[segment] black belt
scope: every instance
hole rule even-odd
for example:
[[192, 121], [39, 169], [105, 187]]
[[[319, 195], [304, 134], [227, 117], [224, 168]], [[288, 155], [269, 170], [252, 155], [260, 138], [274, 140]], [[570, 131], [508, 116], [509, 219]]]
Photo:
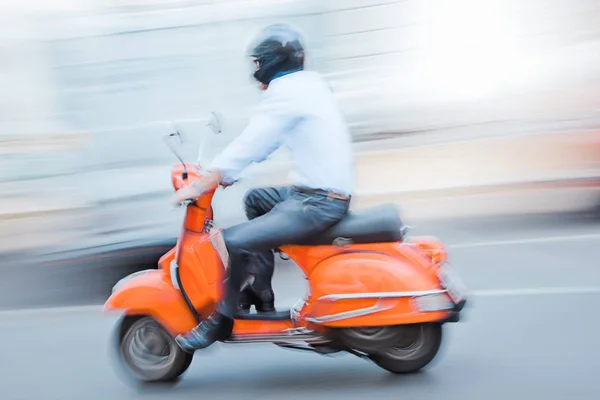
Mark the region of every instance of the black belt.
[[349, 201], [351, 197], [336, 192], [323, 190], [324, 189], [316, 189], [306, 188], [295, 186], [293, 186], [293, 190], [301, 193], [308, 194], [316, 194], [321, 195], [329, 199], [333, 199], [345, 201]]

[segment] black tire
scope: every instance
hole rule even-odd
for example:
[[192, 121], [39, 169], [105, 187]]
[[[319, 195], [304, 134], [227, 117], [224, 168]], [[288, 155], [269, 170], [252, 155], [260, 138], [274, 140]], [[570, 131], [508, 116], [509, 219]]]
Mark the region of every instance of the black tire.
[[397, 344], [370, 356], [369, 357], [376, 365], [394, 374], [407, 374], [417, 372], [429, 364], [436, 356], [440, 348], [442, 340], [442, 324], [425, 324], [409, 325], [405, 326], [406, 332], [397, 340], [402, 347]]
[[185, 356], [185, 360], [180, 371], [178, 375], [178, 377], [185, 373], [190, 366], [193, 360], [194, 355], [193, 354], [184, 352]]
[[[174, 383], [188, 369], [193, 359], [193, 354], [183, 351], [177, 344], [174, 339], [157, 321], [150, 317], [124, 317], [117, 327], [117, 336], [113, 348], [122, 370], [131, 378], [143, 383]], [[141, 335], [149, 333], [155, 335], [144, 342]], [[154, 358], [156, 362], [143, 363], [143, 357]], [[143, 333], [142, 330], [151, 330]]]

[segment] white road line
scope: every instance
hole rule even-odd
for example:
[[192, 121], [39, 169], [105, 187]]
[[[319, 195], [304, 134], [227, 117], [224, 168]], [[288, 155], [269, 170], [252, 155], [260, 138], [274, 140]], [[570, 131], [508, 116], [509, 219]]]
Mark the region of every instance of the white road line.
[[103, 305], [92, 305], [88, 306], [57, 307], [48, 307], [27, 309], [17, 310], [19, 309], [10, 310], [6, 310], [0, 311], [0, 318], [4, 317], [21, 316], [48, 315], [74, 314], [83, 313], [92, 313], [94, 312], [101, 313], [103, 309]]
[[[472, 290], [468, 294], [473, 297], [505, 297], [563, 295], [600, 294], [600, 286], [589, 286], [587, 287], [549, 287], [527, 288], [495, 289]], [[0, 311], [0, 318], [7, 317], [23, 317], [41, 315], [41, 316], [60, 315], [69, 315], [81, 313], [96, 313], [101, 314], [103, 306], [96, 305], [90, 306], [60, 307]], [[290, 307], [297, 302], [298, 299], [288, 299], [279, 303], [281, 308]]]
[[477, 242], [458, 244], [453, 244], [446, 246], [450, 249], [472, 248], [481, 247], [506, 246], [507, 245], [519, 245], [541, 243], [550, 243], [554, 242], [595, 240], [600, 239], [600, 233], [594, 233], [588, 234], [562, 236], [544, 237], [517, 239], [493, 241]]
[[501, 289], [475, 290], [471, 291], [470, 294], [475, 297], [508, 297], [527, 296], [550, 295], [567, 295], [590, 294], [600, 294], [600, 287], [596, 286], [597, 287], [551, 287], [529, 288]]

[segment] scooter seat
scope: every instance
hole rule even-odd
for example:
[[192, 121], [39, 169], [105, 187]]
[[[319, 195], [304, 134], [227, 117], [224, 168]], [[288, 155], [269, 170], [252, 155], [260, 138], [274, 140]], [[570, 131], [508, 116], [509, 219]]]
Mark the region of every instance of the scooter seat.
[[402, 241], [404, 225], [400, 217], [397, 206], [392, 204], [386, 204], [356, 212], [350, 212], [339, 222], [330, 228], [323, 232], [297, 244], [298, 245], [310, 245], [355, 244], [360, 244], [390, 242], [395, 242]]

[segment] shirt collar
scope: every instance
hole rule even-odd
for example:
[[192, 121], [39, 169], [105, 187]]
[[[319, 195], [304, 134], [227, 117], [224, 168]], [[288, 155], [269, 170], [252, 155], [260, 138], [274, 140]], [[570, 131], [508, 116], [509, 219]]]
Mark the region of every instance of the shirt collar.
[[303, 68], [298, 68], [294, 69], [277, 73], [273, 76], [272, 80], [283, 77], [284, 76], [298, 72], [303, 70]]

